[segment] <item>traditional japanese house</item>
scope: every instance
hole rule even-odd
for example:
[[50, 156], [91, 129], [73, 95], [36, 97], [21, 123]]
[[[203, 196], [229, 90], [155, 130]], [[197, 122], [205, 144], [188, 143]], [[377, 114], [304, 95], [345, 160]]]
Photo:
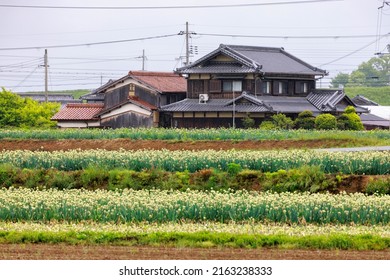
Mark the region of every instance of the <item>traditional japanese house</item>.
[[305, 110], [311, 110], [315, 115], [323, 113], [341, 114], [348, 105], [355, 106], [358, 113], [367, 112], [364, 108], [359, 107], [341, 90], [322, 90], [316, 89], [316, 81], [327, 75], [326, 71], [312, 66], [287, 52], [282, 48], [228, 45], [221, 45], [217, 49], [191, 64], [182, 68], [178, 68], [175, 72], [187, 78], [187, 94], [186, 99], [175, 103], [161, 106], [161, 114], [160, 125], [167, 127], [238, 127], [242, 126], [242, 118], [251, 117], [259, 124], [273, 114], [282, 113], [294, 118], [301, 112]]

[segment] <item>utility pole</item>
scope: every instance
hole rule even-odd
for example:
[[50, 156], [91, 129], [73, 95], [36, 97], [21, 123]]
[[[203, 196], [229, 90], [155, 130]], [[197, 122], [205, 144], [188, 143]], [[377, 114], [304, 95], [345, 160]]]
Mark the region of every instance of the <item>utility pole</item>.
[[188, 22], [186, 22], [186, 33], [185, 31], [186, 39], [186, 66], [190, 65], [189, 64], [189, 33]]
[[45, 73], [45, 102], [48, 102], [48, 56], [47, 49], [45, 49], [44, 61]]
[[[186, 27], [185, 31], [180, 31], [178, 35], [185, 35], [186, 52], [185, 57], [185, 64], [186, 66], [190, 64], [190, 56], [191, 52], [190, 47], [190, 41], [191, 35], [197, 34], [195, 32], [191, 31], [189, 31], [189, 25], [187, 21], [186, 23]], [[197, 53], [197, 48], [196, 51]]]
[[145, 51], [143, 48], [142, 61], [142, 71], [145, 71], [145, 59], [146, 59], [145, 55]]
[[233, 116], [232, 123], [232, 128], [234, 129], [236, 128], [235, 119], [235, 109], [236, 111], [235, 106], [235, 92], [233, 88], [233, 103], [232, 118]]

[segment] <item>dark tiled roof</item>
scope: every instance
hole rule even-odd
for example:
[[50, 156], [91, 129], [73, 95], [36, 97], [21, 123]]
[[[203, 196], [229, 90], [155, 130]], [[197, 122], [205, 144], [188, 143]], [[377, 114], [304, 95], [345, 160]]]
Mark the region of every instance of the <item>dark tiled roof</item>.
[[91, 92], [91, 93], [84, 95], [80, 97], [81, 100], [92, 101], [97, 101], [104, 102], [104, 94], [102, 93], [97, 93]]
[[[176, 112], [231, 112], [233, 109], [233, 104], [231, 99], [214, 99], [210, 100], [206, 103], [199, 103], [199, 99], [184, 99], [184, 100], [174, 103], [168, 105], [162, 106], [161, 111]], [[268, 112], [270, 109], [263, 105], [247, 104], [235, 104], [235, 112]]]
[[358, 95], [353, 98], [352, 97], [352, 101], [357, 105], [366, 106], [379, 106], [379, 104], [361, 95]]
[[218, 62], [220, 63], [212, 62], [214, 63], [209, 63], [205, 65], [200, 66], [195, 69], [191, 69], [189, 70], [190, 72], [185, 71], [182, 73], [191, 73], [189, 72], [196, 73], [194, 72], [201, 74], [201, 73], [208, 74], [210, 73], [215, 74], [246, 73], [253, 73], [253, 68], [233, 62]]
[[250, 46], [224, 45], [220, 45], [219, 48], [188, 66], [177, 69], [176, 72], [185, 74], [196, 73], [205, 73], [204, 67], [209, 68], [208, 61], [219, 54], [223, 54], [232, 58], [237, 62], [244, 66], [246, 66], [241, 69], [235, 66], [228, 67], [228, 65], [220, 66], [221, 70], [216, 70], [217, 66], [215, 64], [209, 71], [209, 73], [231, 73], [257, 73], [270, 74], [274, 73], [281, 74], [323, 75], [327, 75], [326, 71], [316, 68], [288, 53], [282, 48], [274, 48]]
[[[63, 104], [70, 103], [78, 103], [82, 101], [76, 100], [75, 100], [71, 94], [61, 94], [51, 93], [49, 94], [48, 95], [48, 102], [55, 102]], [[30, 98], [36, 101], [41, 102], [45, 102], [45, 94], [43, 93], [18, 93], [19, 96], [25, 98]]]
[[307, 96], [307, 100], [319, 110], [324, 112], [328, 112], [335, 111], [337, 103], [344, 98], [345, 94], [340, 90], [316, 90], [312, 92]]
[[[323, 112], [343, 112], [347, 106], [354, 106], [357, 113], [369, 112], [364, 108], [358, 106], [347, 96], [345, 94], [343, 90], [324, 90], [315, 90], [310, 93], [307, 97], [308, 101], [312, 104], [319, 110]], [[349, 105], [338, 104], [344, 99]]]
[[369, 126], [384, 127], [388, 128], [390, 125], [390, 121], [380, 117], [373, 114], [368, 113], [364, 113], [360, 115], [360, 118], [363, 124], [364, 125]]
[[94, 116], [97, 114], [103, 109], [103, 104], [95, 104], [83, 103], [79, 104], [69, 103], [67, 105], [56, 114], [52, 117], [52, 120], [59, 121], [63, 120], [72, 121], [78, 120], [79, 121], [96, 120], [98, 119]]
[[281, 96], [259, 96], [258, 98], [262, 100], [266, 104], [272, 107], [274, 112], [287, 113], [299, 113], [306, 110], [312, 111], [312, 112], [317, 114], [321, 112], [306, 99], [306, 97]]
[[[338, 92], [335, 96], [335, 91], [324, 91], [316, 90], [307, 97], [283, 96], [263, 95], [265, 96], [256, 96], [248, 94], [243, 94], [235, 98], [236, 105], [236, 112], [261, 112], [284, 113], [299, 113], [306, 110], [312, 111], [315, 114], [326, 112], [343, 112], [346, 106], [337, 104], [344, 98], [348, 98]], [[199, 103], [199, 99], [186, 99], [181, 101], [167, 105], [162, 107], [162, 111], [177, 112], [189, 112], [226, 111], [231, 111], [232, 109], [233, 99], [212, 99], [204, 103]], [[366, 109], [359, 107], [355, 107], [358, 113], [367, 112]], [[239, 100], [244, 98], [249, 101], [249, 103], [241, 104]], [[331, 105], [336, 109], [329, 109]], [[310, 95], [311, 102], [309, 99]]]

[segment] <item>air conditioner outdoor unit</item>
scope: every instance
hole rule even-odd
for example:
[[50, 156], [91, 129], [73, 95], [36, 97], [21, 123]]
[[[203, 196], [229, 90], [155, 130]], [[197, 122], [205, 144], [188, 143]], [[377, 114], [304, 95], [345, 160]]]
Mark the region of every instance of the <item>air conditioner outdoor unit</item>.
[[209, 99], [209, 98], [208, 94], [199, 94], [199, 103], [206, 103]]

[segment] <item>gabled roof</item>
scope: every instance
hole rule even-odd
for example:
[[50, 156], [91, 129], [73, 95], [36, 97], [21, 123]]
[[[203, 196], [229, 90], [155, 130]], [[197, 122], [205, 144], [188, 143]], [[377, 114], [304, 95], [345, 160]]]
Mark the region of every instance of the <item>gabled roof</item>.
[[179, 75], [171, 72], [156, 72], [134, 71], [130, 71], [128, 76], [137, 80], [153, 88], [157, 91], [162, 93], [165, 92], [186, 92], [187, 88], [187, 83], [185, 79]]
[[362, 95], [358, 95], [354, 97], [353, 96], [352, 100], [355, 104], [363, 106], [379, 106], [379, 104], [369, 99]]
[[[266, 75], [271, 74], [289, 74], [316, 75], [327, 76], [327, 71], [316, 68], [292, 55], [288, 53], [282, 48], [259, 47], [253, 46], [227, 45], [221, 44], [218, 49], [215, 50], [202, 58], [187, 66], [177, 69], [176, 72], [181, 74], [202, 73], [261, 73]], [[211, 60], [221, 54], [234, 59], [235, 63], [229, 62], [215, 62]]]
[[364, 125], [369, 126], [386, 127], [386, 128], [390, 127], [390, 123], [389, 120], [382, 118], [373, 114], [368, 113], [364, 113], [360, 115], [360, 118], [363, 124]]
[[157, 107], [143, 100], [142, 100], [135, 96], [132, 96], [128, 97], [127, 101], [120, 103], [116, 105], [100, 111], [96, 116], [97, 117], [117, 109], [127, 104], [133, 104], [138, 106], [149, 111], [157, 110]]
[[98, 119], [94, 116], [97, 114], [103, 109], [103, 104], [93, 103], [68, 103], [67, 105], [52, 117], [52, 120], [59, 121], [81, 121], [96, 120]]
[[187, 83], [185, 79], [179, 75], [172, 72], [158, 72], [136, 71], [130, 71], [127, 75], [114, 81], [110, 80], [109, 82], [97, 89], [91, 92], [95, 94], [99, 93], [103, 93], [109, 89], [119, 84], [123, 83], [127, 80], [132, 79], [145, 87], [160, 93], [185, 93], [187, 89]]
[[[354, 106], [357, 113], [369, 112], [364, 108], [358, 106], [347, 96], [345, 94], [343, 90], [335, 90], [329, 89], [331, 90], [314, 90], [307, 96], [307, 100], [318, 109], [323, 112], [343, 112], [346, 107], [349, 106]], [[347, 106], [339, 104], [343, 99], [348, 104]]]

